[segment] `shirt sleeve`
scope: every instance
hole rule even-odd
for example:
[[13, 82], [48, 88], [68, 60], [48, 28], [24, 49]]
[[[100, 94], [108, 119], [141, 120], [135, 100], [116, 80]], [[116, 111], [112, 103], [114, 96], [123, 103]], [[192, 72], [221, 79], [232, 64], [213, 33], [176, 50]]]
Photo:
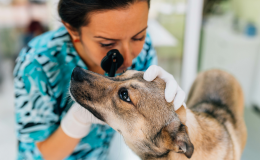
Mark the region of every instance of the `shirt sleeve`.
[[140, 71], [145, 71], [152, 65], [157, 65], [158, 63], [158, 61], [156, 51], [153, 46], [152, 43], [151, 37], [150, 37], [149, 33], [147, 33], [145, 41], [143, 48], [141, 52], [133, 61], [133, 63], [130, 69], [134, 69]]
[[[38, 60], [40, 57], [31, 56], [34, 54], [27, 53], [25, 47], [21, 52], [16, 62], [16, 66], [14, 70], [14, 81], [15, 103], [16, 132], [19, 141], [25, 143], [34, 143], [37, 141], [43, 141], [48, 137], [57, 129], [59, 120], [59, 114], [55, 113], [55, 109], [57, 104], [55, 99], [53, 97], [52, 89], [44, 72]], [[30, 51], [33, 52], [33, 49], [30, 49]]]

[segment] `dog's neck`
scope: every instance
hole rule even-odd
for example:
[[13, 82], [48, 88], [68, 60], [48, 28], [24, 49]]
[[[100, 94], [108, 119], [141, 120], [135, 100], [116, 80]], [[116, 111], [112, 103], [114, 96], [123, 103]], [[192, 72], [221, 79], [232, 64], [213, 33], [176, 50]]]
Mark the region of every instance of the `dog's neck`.
[[[198, 149], [203, 147], [201, 147], [203, 144], [203, 136], [201, 135], [205, 135], [205, 131], [200, 125], [197, 119], [197, 115], [194, 112], [187, 108], [188, 109], [183, 110], [179, 110], [176, 112], [178, 115], [182, 123], [186, 125], [190, 139], [194, 146], [194, 152], [191, 158], [192, 159], [201, 159], [197, 156], [203, 155], [203, 150]], [[183, 160], [190, 160], [182, 153], [176, 153], [175, 151], [171, 151], [171, 153], [170, 151], [167, 157], [165, 157], [159, 158], [161, 160], [176, 160], [174, 159]], [[157, 160], [159, 159], [157, 158], [147, 158], [143, 160]], [[195, 158], [195, 156], [197, 157], [199, 158]]]
[[[213, 145], [211, 140], [212, 136], [212, 135], [216, 135], [216, 130], [219, 126], [215, 126], [215, 124], [210, 121], [205, 121], [205, 119], [195, 112], [194, 112], [187, 108], [186, 111], [186, 123], [185, 125], [187, 126], [188, 132], [190, 139], [194, 146], [194, 151], [192, 156], [191, 159], [201, 159], [199, 160], [209, 159], [210, 155], [207, 155], [208, 151], [207, 150]], [[177, 159], [184, 160], [190, 160], [183, 154], [182, 154], [174, 152], [170, 152], [168, 157], [164, 160], [173, 160]]]
[[[187, 108], [186, 111], [186, 123], [185, 125], [187, 126], [188, 132], [190, 139], [193, 144], [195, 149], [194, 148], [194, 153], [192, 157], [193, 158], [195, 154], [196, 151], [197, 153], [198, 146], [202, 145], [201, 143], [196, 140], [201, 139], [203, 138], [200, 133], [203, 132], [201, 127], [198, 122], [195, 115], [192, 111]], [[170, 152], [168, 158], [167, 156], [167, 160], [171, 160], [178, 159], [184, 160], [189, 159], [183, 154], [174, 152]]]
[[[194, 113], [191, 110], [187, 109], [186, 108], [186, 113], [185, 111], [186, 116], [181, 116], [185, 113], [182, 112], [182, 110], [180, 114], [178, 114], [181, 121], [186, 121], [186, 124], [185, 124], [187, 127], [190, 139], [194, 146], [195, 150], [196, 153], [197, 151], [197, 146], [199, 146], [202, 144], [197, 143], [197, 139], [201, 139], [202, 138], [200, 132], [202, 131], [200, 125], [199, 125]], [[171, 151], [168, 155], [169, 156], [159, 159], [162, 160], [173, 160], [177, 159], [184, 160], [188, 159], [184, 154], [173, 152], [175, 151]], [[193, 158], [194, 154], [192, 157]]]

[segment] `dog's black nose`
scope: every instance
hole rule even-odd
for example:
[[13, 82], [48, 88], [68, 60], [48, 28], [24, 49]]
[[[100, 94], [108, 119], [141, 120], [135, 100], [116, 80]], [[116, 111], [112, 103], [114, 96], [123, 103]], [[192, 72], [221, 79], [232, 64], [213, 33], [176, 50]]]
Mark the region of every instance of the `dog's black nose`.
[[83, 69], [79, 67], [75, 67], [72, 73], [71, 78], [72, 80], [80, 82], [83, 82], [84, 78], [86, 74]]

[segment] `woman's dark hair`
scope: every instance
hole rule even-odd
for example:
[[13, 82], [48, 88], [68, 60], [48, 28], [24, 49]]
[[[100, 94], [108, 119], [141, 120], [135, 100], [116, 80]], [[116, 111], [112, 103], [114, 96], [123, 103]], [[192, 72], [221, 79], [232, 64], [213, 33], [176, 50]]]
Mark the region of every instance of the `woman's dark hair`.
[[88, 24], [90, 20], [89, 15], [92, 12], [108, 10], [115, 9], [123, 8], [127, 8], [127, 7], [135, 2], [140, 1], [147, 1], [148, 3], [148, 8], [150, 5], [150, 0], [60, 0], [59, 3], [58, 8], [58, 12], [61, 19], [69, 24], [75, 29], [79, 30], [81, 26], [89, 25]]

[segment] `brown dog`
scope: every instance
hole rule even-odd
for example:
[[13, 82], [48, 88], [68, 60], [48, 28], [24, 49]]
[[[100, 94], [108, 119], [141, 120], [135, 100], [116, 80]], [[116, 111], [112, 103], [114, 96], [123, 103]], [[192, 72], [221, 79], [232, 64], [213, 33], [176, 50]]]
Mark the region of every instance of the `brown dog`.
[[143, 79], [143, 72], [133, 71], [128, 71], [120, 76], [113, 78], [105, 77], [79, 68], [75, 68], [72, 74], [70, 91], [71, 95], [79, 104], [93, 113], [96, 117], [105, 122], [117, 131], [122, 134], [127, 145], [138, 155], [143, 159], [148, 160], [148, 159], [173, 160], [178, 159], [183, 160], [189, 158], [195, 160], [239, 160], [246, 143], [246, 129], [243, 117], [243, 97], [241, 88], [235, 78], [225, 72], [218, 70], [212, 70], [199, 74], [193, 85], [189, 95], [187, 104], [188, 108], [181, 107], [178, 111], [174, 111], [173, 103], [167, 103], [164, 96], [165, 82], [157, 77], [153, 82], [148, 82]]

